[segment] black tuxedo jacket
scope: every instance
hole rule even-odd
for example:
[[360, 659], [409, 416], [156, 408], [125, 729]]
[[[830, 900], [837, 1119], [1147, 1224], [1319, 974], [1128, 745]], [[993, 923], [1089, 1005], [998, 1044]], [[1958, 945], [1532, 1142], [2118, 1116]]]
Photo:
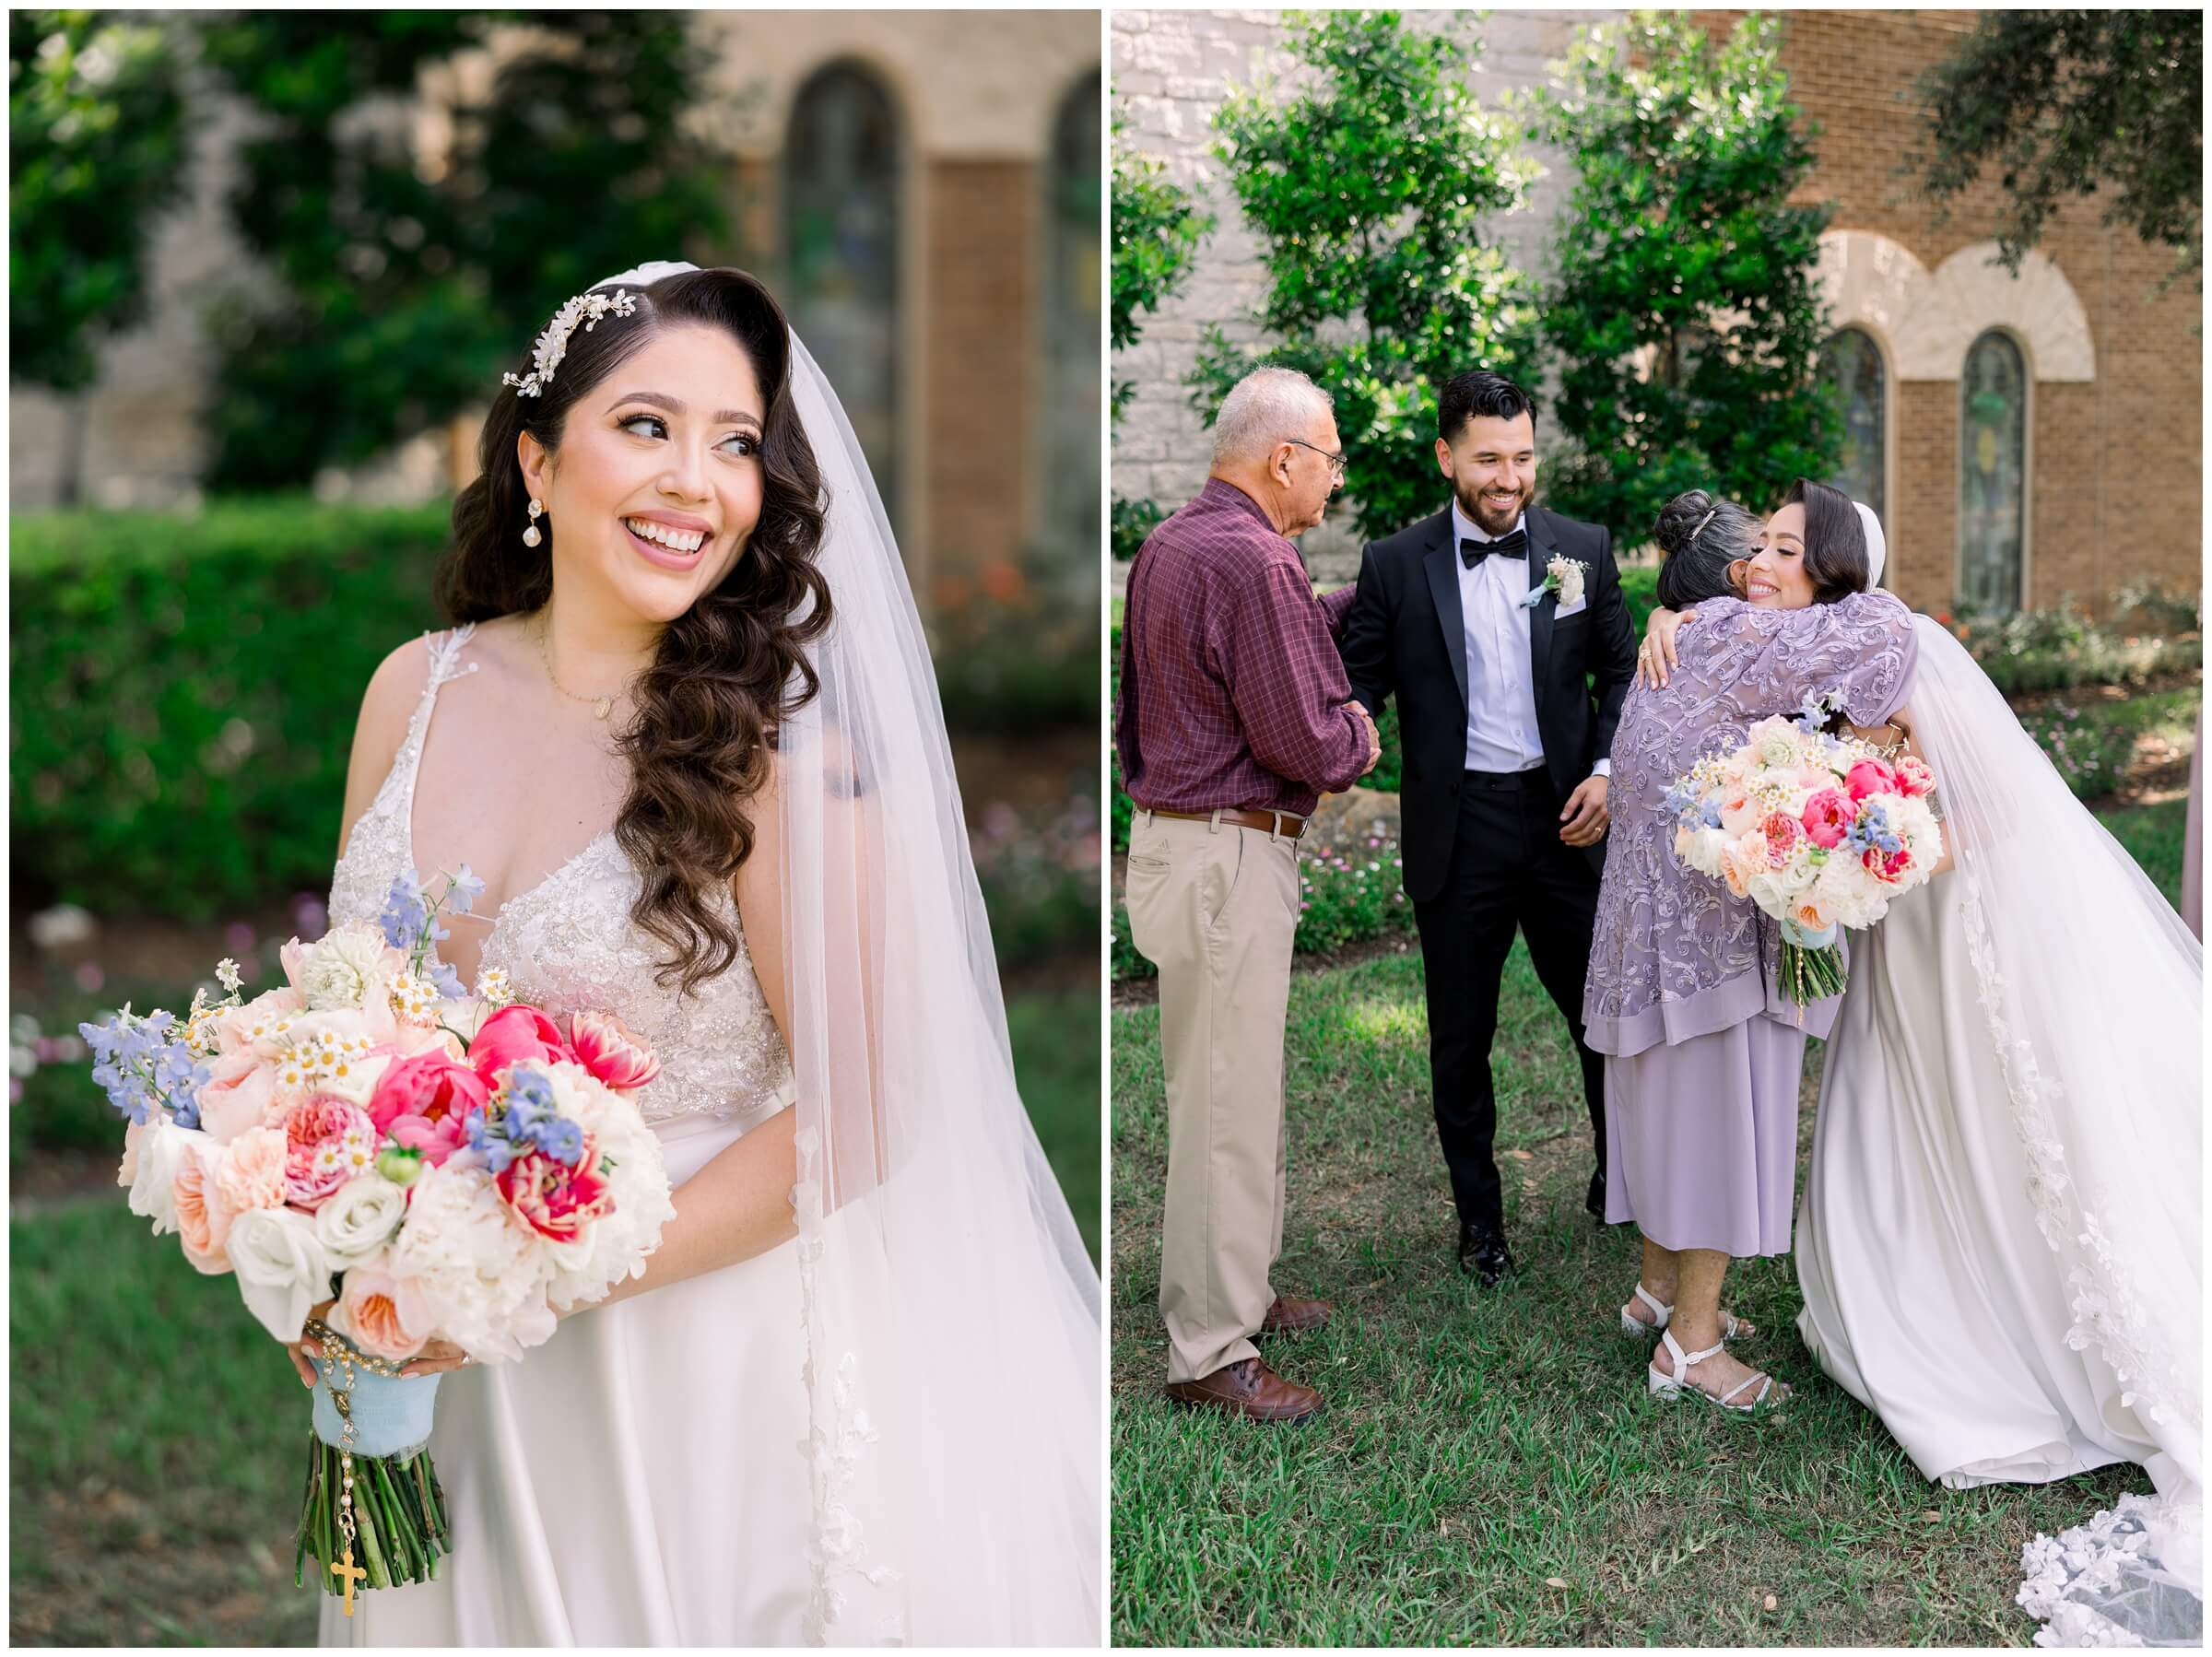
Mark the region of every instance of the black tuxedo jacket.
[[[1364, 548], [1356, 593], [1340, 629], [1339, 647], [1355, 696], [1378, 718], [1390, 695], [1398, 699], [1403, 755], [1402, 839], [1405, 889], [1417, 903], [1434, 898], [1443, 887], [1453, 852], [1465, 758], [1469, 677], [1459, 583], [1460, 560], [1449, 509]], [[1530, 615], [1531, 664], [1538, 724], [1548, 772], [1562, 798], [1591, 774], [1594, 760], [1608, 754], [1620, 708], [1635, 669], [1635, 642], [1606, 530], [1533, 507], [1526, 511], [1529, 586], [1541, 585], [1551, 558], [1563, 557], [1584, 563], [1585, 607], [1557, 619], [1558, 594], [1547, 593]], [[1606, 841], [1584, 849], [1594, 867], [1602, 871]]]

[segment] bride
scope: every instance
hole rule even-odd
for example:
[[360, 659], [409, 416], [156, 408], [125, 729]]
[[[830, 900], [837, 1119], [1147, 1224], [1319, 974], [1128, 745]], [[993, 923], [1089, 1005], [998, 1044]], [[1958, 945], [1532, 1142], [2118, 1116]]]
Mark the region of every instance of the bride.
[[[2144, 1464], [2158, 1492], [2026, 1549], [2019, 1604], [2046, 1624], [2043, 1643], [2202, 1642], [2201, 947], [2160, 893], [2072, 793], [1960, 643], [1931, 617], [1916, 617], [1917, 669], [1897, 726], [1933, 770], [1951, 866], [1853, 940], [1848, 984], [1831, 1033], [1794, 1248], [1806, 1302], [1798, 1328], [1824, 1371], [1877, 1415], [1925, 1476], [1949, 1487], [2048, 1482], [2122, 1460]], [[1876, 576], [1881, 568], [1879, 523], [1863, 508]], [[1655, 642], [1674, 618], [1654, 617]]]
[[495, 401], [439, 588], [454, 629], [394, 652], [368, 686], [351, 758], [331, 922], [377, 919], [395, 881], [472, 866], [500, 900], [450, 920], [441, 958], [466, 981], [496, 966], [524, 1002], [615, 1014], [657, 1052], [662, 1068], [641, 1105], [665, 1152], [677, 1210], [646, 1269], [515, 1364], [473, 1367], [450, 1345], [428, 1346], [408, 1373], [448, 1373], [430, 1444], [447, 1490], [455, 1549], [433, 1581], [369, 1593], [349, 1621], [325, 1602], [324, 1642], [440, 1645], [1096, 1644], [1102, 1624], [1102, 1373], [1099, 1283], [1016, 1091], [995, 970], [922, 629], [874, 484], [834, 394], [765, 288], [742, 272], [656, 263], [606, 280], [564, 307]]

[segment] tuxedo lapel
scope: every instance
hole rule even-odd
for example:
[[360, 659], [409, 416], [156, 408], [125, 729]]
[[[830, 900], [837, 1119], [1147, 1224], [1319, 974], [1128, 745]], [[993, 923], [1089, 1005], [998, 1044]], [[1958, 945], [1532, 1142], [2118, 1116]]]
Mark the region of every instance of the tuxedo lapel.
[[1468, 706], [1468, 669], [1464, 616], [1459, 582], [1460, 558], [1453, 538], [1451, 511], [1447, 510], [1431, 522], [1430, 545], [1422, 561], [1436, 614], [1443, 635], [1444, 647], [1453, 673], [1463, 711]]
[[[1534, 605], [1529, 622], [1531, 672], [1535, 699], [1540, 715], [1544, 705], [1549, 673], [1554, 618], [1558, 601], [1556, 593], [1547, 593]], [[1528, 557], [1528, 588], [1533, 592], [1541, 586], [1547, 577], [1549, 560], [1558, 554], [1558, 545], [1548, 514], [1532, 508], [1524, 514], [1530, 542]]]

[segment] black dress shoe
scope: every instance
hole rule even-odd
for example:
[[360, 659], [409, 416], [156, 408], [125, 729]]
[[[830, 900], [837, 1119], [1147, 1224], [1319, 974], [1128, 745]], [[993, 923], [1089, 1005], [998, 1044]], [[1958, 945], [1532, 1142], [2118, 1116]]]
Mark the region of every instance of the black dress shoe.
[[1585, 1203], [1586, 1211], [1602, 1224], [1606, 1219], [1606, 1177], [1604, 1169], [1600, 1169], [1592, 1175], [1588, 1187]]
[[1459, 1265], [1463, 1273], [1477, 1276], [1486, 1287], [1496, 1287], [1513, 1263], [1503, 1233], [1485, 1229], [1471, 1224], [1462, 1223], [1458, 1246]]

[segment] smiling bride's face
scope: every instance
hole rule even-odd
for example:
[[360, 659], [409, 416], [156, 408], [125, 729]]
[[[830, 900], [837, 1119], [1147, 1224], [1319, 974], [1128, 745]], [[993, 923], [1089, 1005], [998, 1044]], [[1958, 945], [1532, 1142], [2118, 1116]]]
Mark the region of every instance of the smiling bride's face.
[[1748, 603], [1757, 607], [1793, 609], [1807, 607], [1816, 600], [1815, 585], [1805, 567], [1806, 511], [1802, 505], [1793, 502], [1778, 510], [1764, 524], [1759, 537], [1759, 549], [1742, 570], [1744, 594]]
[[532, 496], [544, 503], [551, 526], [555, 588], [618, 605], [645, 620], [665, 624], [686, 614], [700, 596], [715, 589], [743, 554], [761, 513], [765, 486], [761, 448], [766, 411], [754, 365], [737, 342], [719, 329], [683, 323], [666, 329], [576, 401], [569, 412], [558, 451], [549, 455], [527, 432], [518, 438], [518, 455]]

